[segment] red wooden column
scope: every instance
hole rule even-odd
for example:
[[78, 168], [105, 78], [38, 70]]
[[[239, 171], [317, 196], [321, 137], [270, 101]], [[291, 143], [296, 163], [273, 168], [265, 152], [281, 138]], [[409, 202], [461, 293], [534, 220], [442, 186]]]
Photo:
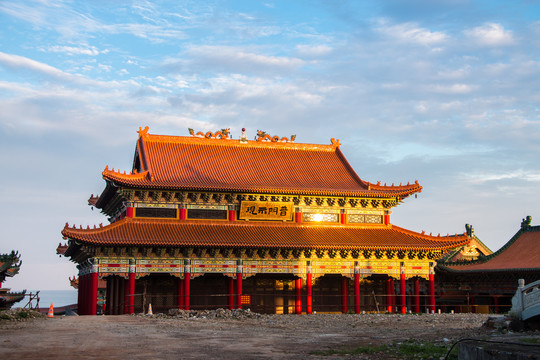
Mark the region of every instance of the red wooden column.
[[312, 273], [311, 262], [307, 260], [306, 275], [306, 312], [307, 314], [311, 314], [313, 313], [312, 300]]
[[136, 267], [134, 259], [129, 259], [129, 273], [127, 281], [126, 292], [127, 296], [125, 301], [126, 309], [125, 313], [130, 314], [134, 314], [135, 291], [135, 275]]
[[420, 303], [419, 284], [419, 280], [417, 277], [414, 281], [414, 312], [416, 313], [420, 313]]
[[343, 276], [342, 275], [341, 284], [341, 299], [342, 309], [342, 313], [347, 313], [348, 311], [348, 287], [347, 289], [348, 281], [347, 277]]
[[89, 282], [90, 275], [88, 271], [90, 270], [86, 269], [86, 272], [84, 276], [84, 315], [90, 315], [89, 307], [90, 301], [90, 280]]
[[301, 289], [302, 291], [302, 278], [299, 278], [295, 280], [295, 313], [297, 314], [301, 314], [302, 312]]
[[300, 223], [302, 222], [302, 213], [299, 208], [297, 208], [295, 214], [295, 222]]
[[98, 281], [98, 270], [99, 268], [97, 259], [94, 259], [94, 262], [92, 266], [91, 271], [89, 282], [89, 308], [88, 306], [89, 315], [96, 315], [97, 311], [97, 303]]
[[434, 266], [432, 262], [430, 262], [429, 275], [429, 305], [430, 312], [434, 313], [435, 311], [435, 283]]
[[231, 221], [236, 221], [236, 210], [234, 210], [234, 206], [230, 206], [228, 212], [228, 220]]
[[236, 282], [237, 288], [237, 309], [242, 309], [242, 278], [243, 270], [242, 261], [238, 259], [237, 266], [237, 278]]
[[393, 313], [396, 309], [396, 302], [395, 285], [394, 280], [395, 279], [391, 278], [390, 285], [390, 297], [391, 301], [392, 311]]
[[129, 297], [129, 277], [126, 279], [124, 279], [124, 303], [123, 314], [128, 314], [129, 308], [129, 303], [128, 305]]
[[78, 304], [78, 314], [81, 315], [86, 315], [87, 313], [87, 309], [86, 305], [88, 301], [88, 295], [86, 277], [85, 270], [81, 269], [79, 277], [78, 292], [79, 303]]
[[390, 278], [386, 280], [386, 297], [387, 311], [388, 313], [392, 313], [393, 311], [392, 305], [391, 290], [391, 280]]
[[360, 271], [357, 260], [356, 262], [355, 260], [354, 271], [354, 302], [355, 314], [359, 314], [360, 312]]
[[406, 290], [405, 269], [405, 265], [402, 261], [400, 268], [400, 295], [401, 309], [401, 313], [404, 314], [406, 313]]
[[231, 277], [229, 277], [227, 278], [228, 282], [228, 308], [229, 310], [233, 310], [234, 309], [235, 299], [234, 282], [234, 279]]
[[183, 310], [184, 308], [184, 280], [182, 277], [178, 277], [177, 282], [177, 308]]
[[499, 305], [498, 301], [499, 295], [493, 295], [493, 299], [494, 313], [497, 314], [499, 313]]
[[186, 310], [190, 310], [190, 276], [191, 272], [190, 265], [190, 260], [185, 260], [184, 279], [184, 309]]
[[187, 216], [187, 209], [183, 208], [180, 208], [179, 211], [179, 219], [182, 220], [186, 220]]

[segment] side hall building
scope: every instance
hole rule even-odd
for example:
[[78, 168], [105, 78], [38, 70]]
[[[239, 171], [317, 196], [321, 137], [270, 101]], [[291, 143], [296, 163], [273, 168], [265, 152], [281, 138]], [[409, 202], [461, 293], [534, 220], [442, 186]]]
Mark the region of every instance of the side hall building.
[[120, 172], [106, 167], [102, 174], [106, 184], [102, 194], [89, 198], [89, 204], [98, 208], [109, 217], [110, 224], [83, 228], [66, 224], [61, 233], [68, 242], [56, 250], [76, 263], [79, 270], [78, 293], [79, 314], [97, 314], [98, 281], [105, 281], [105, 314], [144, 312], [150, 303], [154, 311], [165, 311], [170, 308], [193, 309], [230, 308], [246, 308], [263, 313], [289, 313], [386, 311], [421, 312], [435, 309], [435, 288], [434, 269], [437, 259], [470, 243], [471, 237], [466, 234], [440, 236], [415, 232], [393, 225], [390, 220], [391, 210], [406, 198], [423, 190], [418, 182], [395, 185], [367, 182], [356, 174], [341, 151], [339, 140], [332, 139], [329, 145], [295, 143], [293, 138], [281, 138], [260, 132], [255, 140], [248, 140], [244, 131], [239, 139], [230, 138], [227, 128], [217, 133], [196, 133], [190, 129], [191, 136], [167, 136], [150, 134], [147, 127], [139, 130], [131, 172]]

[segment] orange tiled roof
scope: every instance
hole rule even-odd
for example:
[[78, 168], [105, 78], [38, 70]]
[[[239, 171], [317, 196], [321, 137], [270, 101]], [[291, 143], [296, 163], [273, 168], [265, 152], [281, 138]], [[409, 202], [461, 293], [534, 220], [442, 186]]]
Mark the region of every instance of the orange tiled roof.
[[289, 223], [205, 221], [180, 221], [125, 218], [119, 221], [106, 226], [92, 229], [71, 228], [66, 225], [62, 232], [63, 236], [82, 243], [109, 246], [179, 246], [269, 248], [275, 247], [296, 248], [374, 249], [435, 250], [444, 250], [468, 244], [469, 239], [465, 234], [443, 237], [421, 234], [391, 225], [371, 225], [367, 226]]
[[247, 141], [243, 143], [236, 139], [210, 139], [191, 136], [162, 136], [141, 132], [137, 144], [136, 159], [140, 161], [141, 167], [139, 172], [125, 173], [116, 172], [107, 167], [103, 172], [103, 177], [121, 186], [146, 188], [249, 192], [339, 196], [405, 197], [416, 192], [420, 192], [422, 188], [418, 183], [395, 186], [388, 186], [366, 182], [359, 178], [345, 158], [339, 147], [339, 142], [333, 141], [331, 145], [321, 145], [281, 142]]
[[496, 271], [531, 270], [540, 269], [540, 248], [538, 245], [540, 242], [540, 226], [535, 226], [522, 229], [504, 246], [498, 251], [487, 257], [487, 261], [461, 265], [447, 265], [443, 266], [439, 265], [442, 269], [457, 272], [473, 272]]

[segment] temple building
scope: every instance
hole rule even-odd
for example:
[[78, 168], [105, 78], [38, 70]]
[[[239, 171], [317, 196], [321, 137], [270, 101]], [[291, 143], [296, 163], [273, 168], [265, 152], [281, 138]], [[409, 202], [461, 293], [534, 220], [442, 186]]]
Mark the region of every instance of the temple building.
[[360, 312], [364, 311], [421, 312], [435, 310], [435, 284], [434, 271], [436, 260], [469, 244], [472, 238], [467, 233], [443, 236], [415, 232], [393, 225], [390, 220], [391, 210], [406, 198], [423, 190], [418, 182], [395, 185], [367, 182], [356, 174], [341, 151], [339, 140], [332, 139], [329, 145], [296, 143], [294, 138], [271, 136], [259, 130], [256, 140], [248, 140], [244, 131], [239, 139], [232, 139], [227, 129], [214, 133], [196, 133], [190, 129], [191, 136], [167, 136], [150, 134], [147, 127], [139, 130], [132, 169], [126, 173], [106, 167], [102, 174], [106, 184], [100, 196], [90, 196], [89, 203], [108, 216], [109, 224], [83, 228], [67, 224], [61, 232], [67, 243], [56, 250], [77, 264], [79, 270], [78, 287], [79, 314], [96, 314], [99, 282], [104, 280], [105, 312], [111, 314], [142, 312], [151, 304], [154, 312], [175, 309], [247, 308], [262, 313]]
[[8, 254], [0, 254], [0, 310], [8, 309], [12, 307], [14, 303], [21, 301], [24, 297], [26, 293], [26, 290], [19, 292], [10, 292], [8, 288], [3, 288], [2, 285], [5, 281], [7, 277], [11, 277], [15, 276], [19, 272], [21, 264], [20, 256], [17, 252], [13, 251]]
[[531, 217], [523, 219], [519, 230], [501, 249], [488, 255], [483, 255], [472, 261], [467, 261], [452, 259], [441, 259], [436, 267], [437, 277], [440, 287], [439, 305], [446, 310], [500, 313], [506, 313], [512, 308], [511, 300], [517, 289], [519, 279], [524, 279], [526, 284], [540, 280], [540, 226], [531, 226]]

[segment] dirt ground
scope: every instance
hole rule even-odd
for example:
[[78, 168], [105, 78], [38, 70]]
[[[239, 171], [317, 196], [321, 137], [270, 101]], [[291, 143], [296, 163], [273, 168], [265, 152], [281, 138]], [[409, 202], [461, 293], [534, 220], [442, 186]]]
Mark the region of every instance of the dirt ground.
[[293, 359], [382, 358], [375, 355], [341, 355], [323, 356], [313, 352], [331, 349], [345, 349], [359, 346], [388, 344], [413, 339], [429, 342], [451, 342], [468, 337], [493, 337], [495, 331], [481, 327], [489, 316], [478, 314], [389, 315], [382, 314], [319, 314], [315, 315], [264, 315], [257, 318], [185, 318], [158, 316], [57, 316], [51, 319], [46, 318], [34, 319], [23, 322], [0, 322], [0, 358], [15, 357], [21, 359], [249, 359]]

